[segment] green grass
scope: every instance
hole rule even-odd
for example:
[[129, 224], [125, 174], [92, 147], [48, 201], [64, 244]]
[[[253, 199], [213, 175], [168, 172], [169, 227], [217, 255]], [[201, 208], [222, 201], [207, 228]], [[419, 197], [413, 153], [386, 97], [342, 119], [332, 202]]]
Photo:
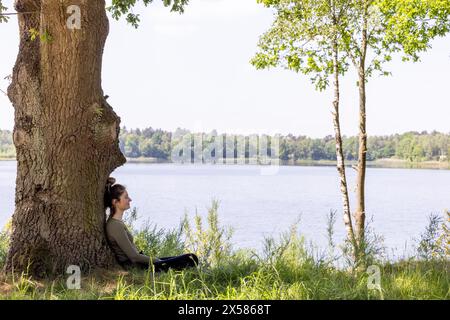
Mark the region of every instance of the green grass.
[[[369, 289], [370, 274], [363, 270], [354, 270], [348, 266], [337, 268], [335, 256], [320, 256], [307, 246], [303, 238], [297, 231], [296, 225], [276, 239], [272, 238], [265, 239], [262, 253], [247, 249], [234, 250], [231, 245], [232, 230], [220, 226], [218, 216], [218, 202], [214, 201], [208, 213], [206, 227], [199, 215], [195, 215], [193, 227], [186, 214], [178, 229], [169, 230], [159, 229], [156, 225], [146, 224], [139, 231], [133, 228], [137, 211], [133, 211], [127, 222], [132, 229], [139, 248], [148, 254], [156, 253], [160, 256], [181, 254], [187, 252], [195, 252], [201, 259], [201, 264], [198, 268], [181, 271], [172, 271], [154, 274], [153, 270], [95, 270], [90, 274], [81, 276], [81, 289], [68, 289], [66, 283], [67, 275], [45, 280], [36, 280], [24, 274], [4, 274], [0, 276], [0, 299], [233, 299], [418, 299], [449, 299], [449, 269], [448, 252], [444, 256], [431, 254], [429, 259], [421, 259], [413, 257], [395, 263], [371, 257], [372, 263], [380, 267], [380, 288]], [[420, 249], [443, 251], [435, 245], [443, 243], [443, 235], [447, 241], [445, 245], [448, 250], [448, 234], [440, 234], [428, 228], [422, 240], [434, 245], [419, 244]], [[3, 254], [7, 249], [7, 231], [0, 239], [0, 265], [5, 262]], [[440, 228], [437, 224], [433, 224], [434, 228]], [[340, 248], [334, 248], [335, 253]]]

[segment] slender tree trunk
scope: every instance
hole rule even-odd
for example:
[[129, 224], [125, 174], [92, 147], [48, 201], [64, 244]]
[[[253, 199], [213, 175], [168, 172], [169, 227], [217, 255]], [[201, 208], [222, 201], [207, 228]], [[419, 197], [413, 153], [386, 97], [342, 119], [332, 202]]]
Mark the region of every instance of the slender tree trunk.
[[337, 169], [340, 179], [340, 188], [343, 204], [343, 217], [348, 239], [354, 247], [353, 249], [356, 251], [355, 245], [356, 245], [355, 237], [352, 224], [350, 206], [347, 183], [345, 165], [345, 161], [343, 152], [339, 110], [340, 98], [339, 75], [339, 54], [337, 42], [336, 40], [333, 45], [334, 47], [334, 92], [333, 111], [332, 111], [335, 135], [337, 163]]
[[366, 163], [367, 144], [366, 121], [366, 105], [365, 82], [364, 70], [360, 70], [359, 81], [360, 108], [359, 121], [359, 147], [358, 154], [357, 175], [356, 198], [356, 205], [355, 220], [356, 234], [358, 243], [364, 242], [365, 216], [365, 185]]
[[359, 143], [356, 188], [356, 201], [355, 224], [356, 234], [358, 245], [364, 242], [365, 224], [365, 186], [366, 164], [367, 143], [366, 120], [366, 85], [365, 62], [367, 50], [367, 14], [365, 11], [363, 19], [361, 54], [358, 73], [359, 95]]
[[[68, 265], [78, 265], [83, 270], [98, 267], [111, 267], [115, 265], [114, 257], [107, 244], [104, 231], [105, 209], [103, 205], [104, 186], [108, 176], [116, 168], [126, 162], [118, 147], [118, 136], [120, 128], [120, 119], [106, 101], [101, 86], [101, 72], [103, 48], [109, 29], [104, 0], [88, 1], [16, 0], [15, 7], [18, 12], [34, 12], [30, 14], [19, 15], [20, 41], [19, 53], [13, 72], [12, 82], [7, 92], [15, 110], [14, 142], [17, 152], [17, 170], [15, 204], [11, 242], [6, 264], [5, 271], [21, 271], [27, 269], [35, 275], [64, 272]], [[66, 25], [69, 15], [66, 8], [75, 4], [81, 8], [81, 29], [69, 29]], [[31, 28], [48, 35], [47, 40], [31, 39]]]

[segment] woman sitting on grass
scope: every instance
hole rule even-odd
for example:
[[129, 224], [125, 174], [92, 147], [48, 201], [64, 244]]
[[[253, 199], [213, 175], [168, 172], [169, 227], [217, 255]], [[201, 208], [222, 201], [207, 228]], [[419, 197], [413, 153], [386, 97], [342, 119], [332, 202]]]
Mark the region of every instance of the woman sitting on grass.
[[133, 237], [122, 220], [124, 211], [130, 208], [131, 197], [129, 198], [128, 193], [123, 185], [115, 184], [115, 179], [111, 177], [107, 181], [105, 193], [105, 207], [110, 208], [110, 214], [106, 226], [106, 230], [107, 238], [111, 248], [115, 254], [117, 260], [121, 266], [125, 268], [132, 267], [138, 267], [143, 269], [147, 269], [153, 265], [156, 272], [161, 271], [166, 271], [170, 268], [177, 270], [181, 270], [188, 267], [195, 267], [198, 263], [198, 257], [194, 254], [186, 254], [178, 256], [157, 258], [148, 256], [138, 251], [133, 241]]

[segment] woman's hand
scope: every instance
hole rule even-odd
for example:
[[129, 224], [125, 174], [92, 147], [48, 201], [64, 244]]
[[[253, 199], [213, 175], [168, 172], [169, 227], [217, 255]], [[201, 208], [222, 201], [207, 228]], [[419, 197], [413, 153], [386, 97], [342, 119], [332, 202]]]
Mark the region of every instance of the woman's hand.
[[[157, 262], [163, 261], [162, 260], [156, 257], [152, 257], [150, 258], [152, 263]], [[138, 252], [141, 254], [144, 254], [144, 252], [142, 251]]]

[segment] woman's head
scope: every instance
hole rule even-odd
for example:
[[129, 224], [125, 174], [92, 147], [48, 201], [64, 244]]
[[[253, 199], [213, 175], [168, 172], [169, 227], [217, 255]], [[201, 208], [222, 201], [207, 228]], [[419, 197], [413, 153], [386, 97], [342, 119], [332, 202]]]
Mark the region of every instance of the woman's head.
[[132, 200], [128, 195], [126, 188], [122, 185], [118, 184], [115, 184], [115, 178], [109, 177], [106, 184], [105, 188], [105, 192], [104, 203], [106, 208], [110, 208], [111, 212], [111, 216], [113, 216], [117, 210], [124, 211], [130, 208], [130, 203]]

